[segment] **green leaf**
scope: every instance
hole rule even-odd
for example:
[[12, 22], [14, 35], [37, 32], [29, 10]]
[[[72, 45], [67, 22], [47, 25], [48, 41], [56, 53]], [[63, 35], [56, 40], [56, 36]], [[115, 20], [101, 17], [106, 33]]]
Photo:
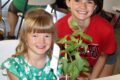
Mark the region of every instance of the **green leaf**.
[[62, 58], [61, 62], [62, 64], [62, 68], [65, 75], [68, 74], [68, 60], [64, 58]]
[[72, 35], [70, 36], [71, 40], [71, 41], [76, 42], [78, 42], [78, 39], [74, 38], [76, 37]]
[[80, 39], [78, 43], [80, 46], [83, 42], [83, 40]]
[[88, 67], [89, 65], [88, 61], [86, 59], [82, 58], [83, 62], [84, 60], [84, 65]]
[[75, 31], [72, 35], [76, 36], [79, 35], [84, 39], [91, 41], [92, 41], [92, 37], [89, 35], [81, 31]]
[[70, 73], [67, 73], [71, 76], [71, 80], [76, 80], [76, 79], [79, 74], [79, 72], [75, 64], [75, 61], [74, 61], [70, 63], [69, 64], [68, 72]]
[[87, 47], [86, 48], [89, 46], [87, 45], [89, 44], [83, 43], [81, 43], [80, 47], [83, 48]]
[[[75, 54], [75, 58], [76, 58], [75, 62], [77, 67], [80, 73], [82, 70], [83, 72], [84, 66], [86, 71], [87, 70], [89, 70], [88, 66], [89, 68], [89, 64], [87, 60], [82, 58], [81, 58], [79, 54]], [[88, 68], [88, 69], [87, 69], [87, 68]]]
[[80, 35], [80, 32], [82, 31], [75, 31], [75, 33], [74, 31], [72, 35], [75, 36]]
[[84, 66], [82, 70], [82, 72], [86, 72], [90, 71], [89, 67], [85, 66]]
[[58, 40], [57, 43], [63, 44], [67, 42], [67, 38], [66, 40], [67, 36], [66, 36], [63, 38]]
[[71, 74], [70, 73], [71, 79], [72, 80], [76, 80], [76, 79], [79, 74], [79, 72], [76, 66], [74, 66]]
[[76, 45], [68, 46], [66, 49], [66, 51], [69, 52], [73, 51], [80, 46], [78, 45], [80, 44], [74, 44]]
[[70, 22], [71, 27], [76, 30], [77, 28], [78, 30], [78, 24], [76, 20], [72, 19]]
[[91, 41], [92, 41], [92, 37], [91, 36], [86, 34], [82, 32], [80, 32], [80, 36], [84, 39]]
[[88, 61], [85, 59], [83, 59], [84, 63], [84, 66], [82, 70], [84, 72], [90, 71], [90, 70], [89, 66], [90, 68]]
[[73, 68], [74, 64], [72, 62], [67, 64], [69, 64], [68, 70], [68, 74], [70, 75], [69, 71], [70, 72], [71, 72]]
[[76, 44], [72, 41], [66, 41], [65, 44], [69, 46]]

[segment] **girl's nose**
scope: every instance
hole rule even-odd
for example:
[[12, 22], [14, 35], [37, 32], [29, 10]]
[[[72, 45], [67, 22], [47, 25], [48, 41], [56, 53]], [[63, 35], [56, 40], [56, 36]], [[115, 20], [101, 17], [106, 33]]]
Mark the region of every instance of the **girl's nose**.
[[40, 36], [38, 40], [39, 43], [45, 43], [45, 41], [44, 37]]
[[80, 9], [86, 9], [86, 5], [87, 6], [85, 2], [80, 2], [79, 7], [80, 5]]

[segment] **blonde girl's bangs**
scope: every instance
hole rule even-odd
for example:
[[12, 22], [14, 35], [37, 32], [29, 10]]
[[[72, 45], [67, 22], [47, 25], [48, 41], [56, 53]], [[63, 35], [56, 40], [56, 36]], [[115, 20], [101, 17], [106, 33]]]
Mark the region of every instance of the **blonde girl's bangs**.
[[36, 18], [32, 18], [26, 19], [24, 26], [25, 27], [26, 27], [25, 31], [26, 29], [26, 32], [31, 33], [31, 32], [36, 33], [54, 33], [55, 29], [53, 21], [51, 20], [52, 19], [47, 17], [43, 16], [45, 17], [42, 17], [38, 18], [40, 17]]

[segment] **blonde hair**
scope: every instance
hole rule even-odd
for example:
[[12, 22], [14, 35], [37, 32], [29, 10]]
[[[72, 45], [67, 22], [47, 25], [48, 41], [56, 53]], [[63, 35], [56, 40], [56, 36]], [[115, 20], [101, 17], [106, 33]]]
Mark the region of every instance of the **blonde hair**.
[[[19, 38], [20, 42], [16, 49], [16, 54], [15, 54], [16, 56], [21, 55], [25, 53], [27, 53], [27, 44], [26, 46], [27, 40], [26, 41], [27, 34], [28, 34], [32, 32], [34, 33], [38, 32], [36, 33], [51, 33], [53, 37], [53, 42], [54, 42], [56, 35], [56, 31], [54, 26], [53, 19], [52, 15], [47, 12], [43, 9], [35, 9], [26, 13], [24, 22], [22, 28], [21, 27]], [[53, 43], [51, 47], [52, 49], [53, 45]]]

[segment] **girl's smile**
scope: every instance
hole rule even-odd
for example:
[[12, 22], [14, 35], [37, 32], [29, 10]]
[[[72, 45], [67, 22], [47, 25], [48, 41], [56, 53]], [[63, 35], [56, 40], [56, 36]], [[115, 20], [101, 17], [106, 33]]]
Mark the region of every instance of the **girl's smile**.
[[28, 52], [30, 53], [43, 54], [45, 54], [46, 50], [47, 52], [51, 46], [52, 42], [52, 35], [48, 33], [32, 33], [28, 34], [28, 38], [27, 36], [28, 40], [27, 43], [30, 51]]
[[78, 19], [79, 20], [85, 20], [89, 18], [90, 18], [90, 17], [93, 13], [96, 7], [96, 6], [93, 0], [67, 0], [67, 4], [70, 8], [71, 11], [73, 15], [72, 14], [73, 17]]

